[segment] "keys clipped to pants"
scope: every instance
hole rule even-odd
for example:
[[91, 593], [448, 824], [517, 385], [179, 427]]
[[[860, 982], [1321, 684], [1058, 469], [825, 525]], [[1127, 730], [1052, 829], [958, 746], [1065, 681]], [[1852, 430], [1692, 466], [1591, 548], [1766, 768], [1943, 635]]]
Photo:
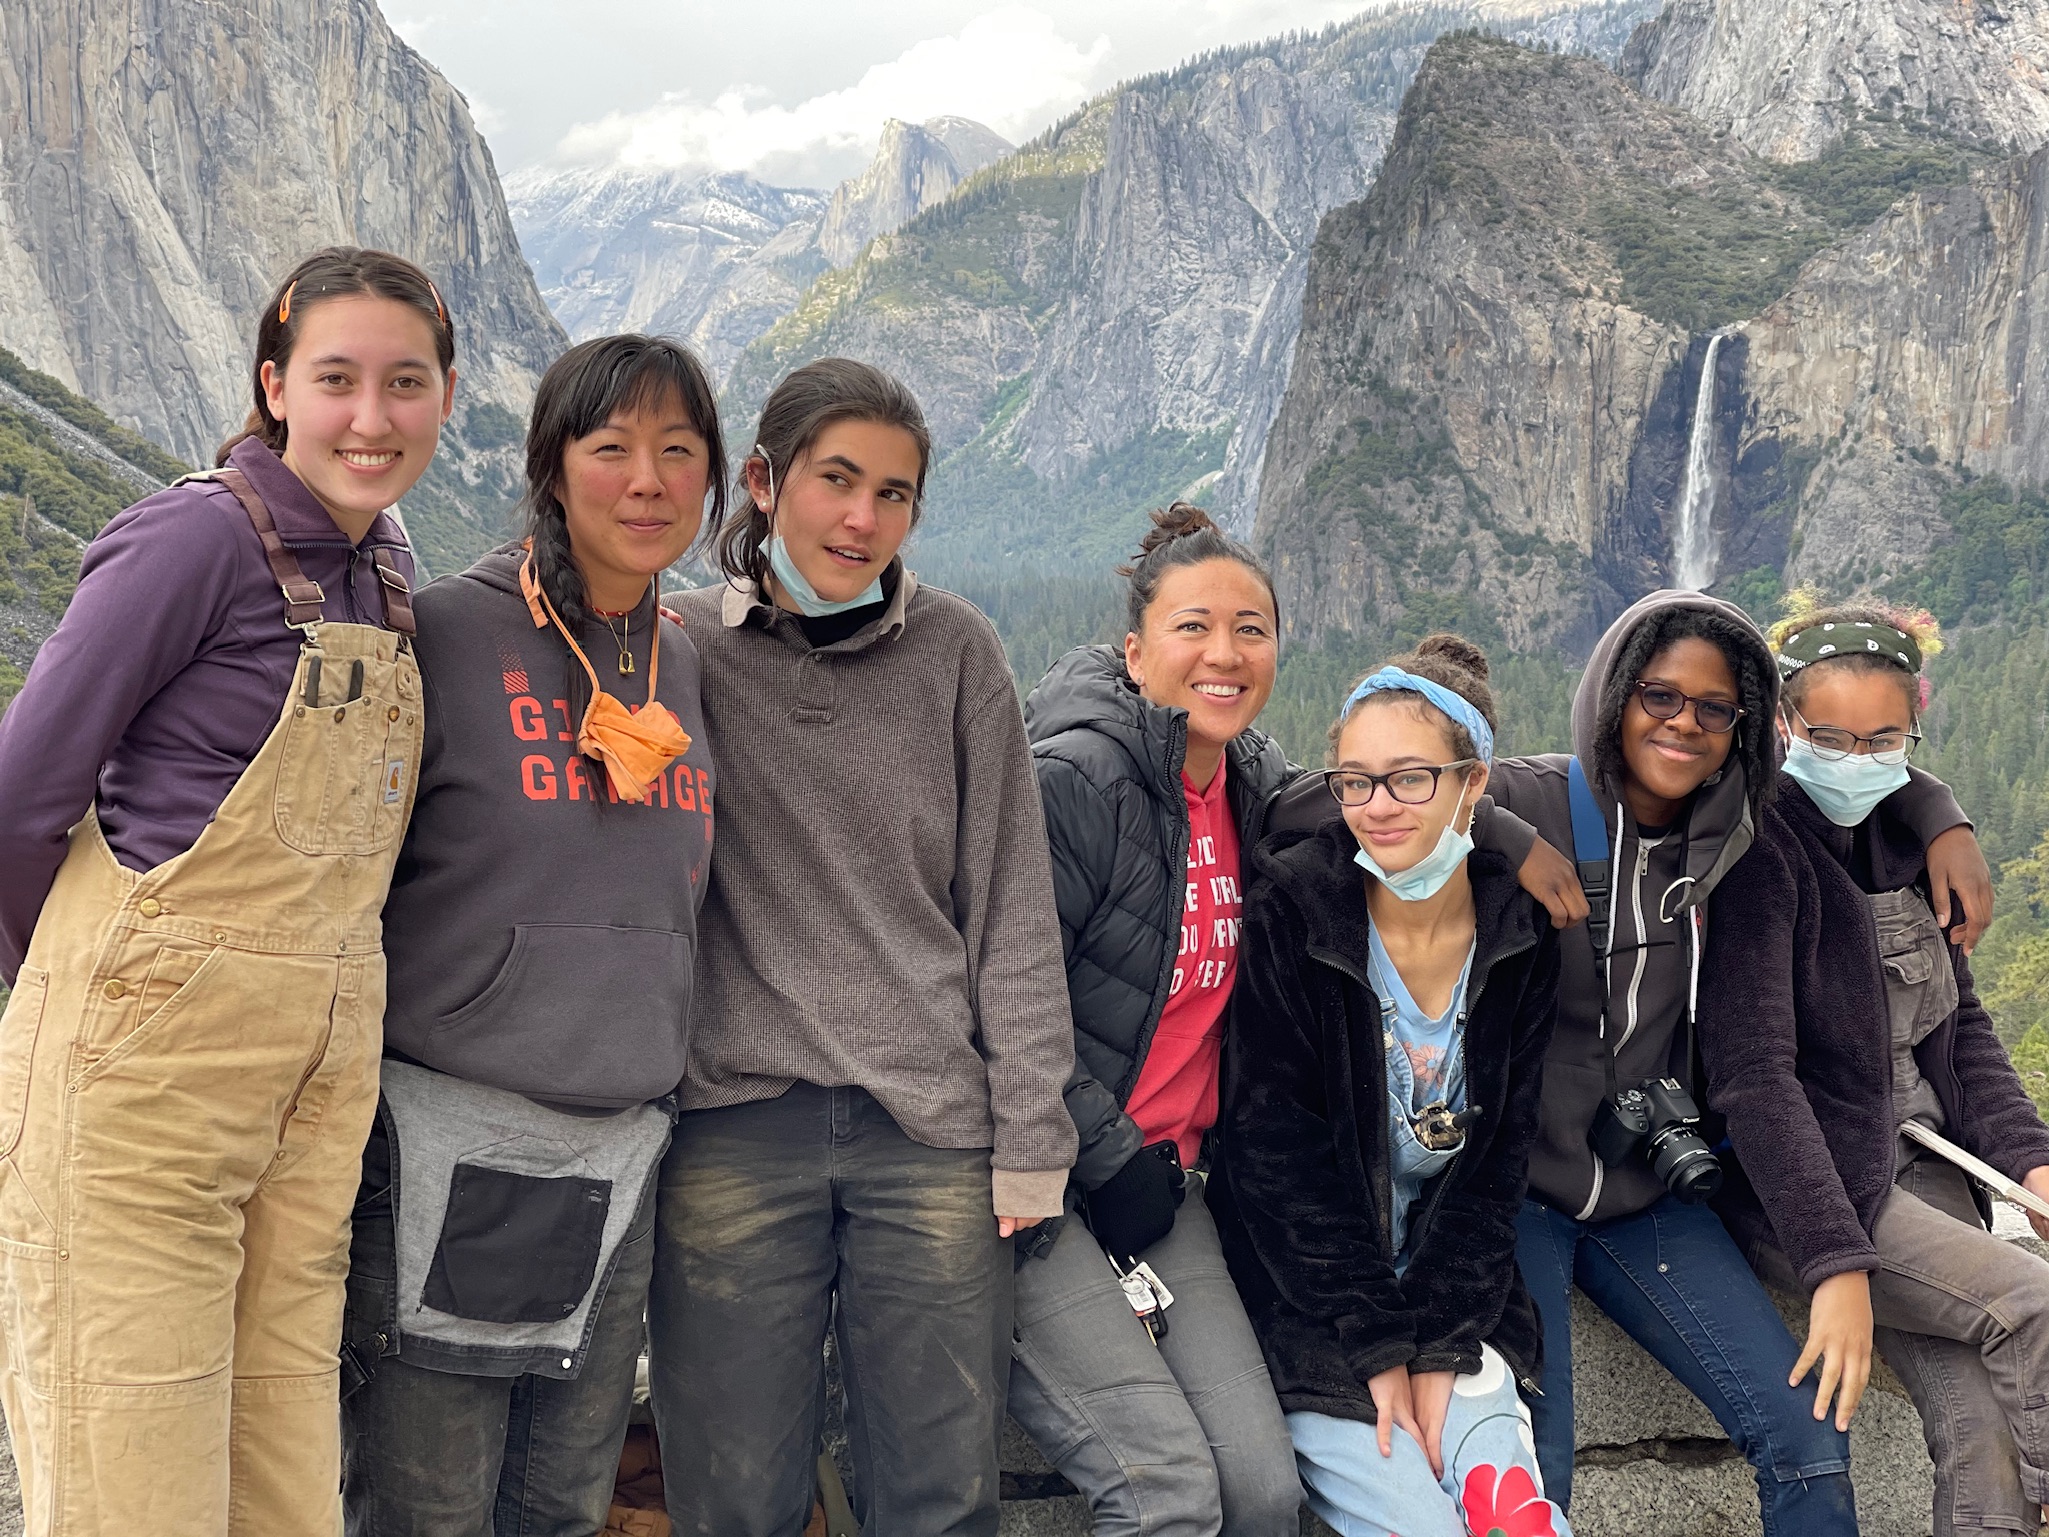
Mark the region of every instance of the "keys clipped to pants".
[[1137, 1261], [1127, 1270], [1111, 1259], [1112, 1268], [1119, 1278], [1121, 1287], [1135, 1314], [1146, 1329], [1155, 1344], [1169, 1332], [1165, 1313], [1175, 1300], [1171, 1292], [1146, 1261]]

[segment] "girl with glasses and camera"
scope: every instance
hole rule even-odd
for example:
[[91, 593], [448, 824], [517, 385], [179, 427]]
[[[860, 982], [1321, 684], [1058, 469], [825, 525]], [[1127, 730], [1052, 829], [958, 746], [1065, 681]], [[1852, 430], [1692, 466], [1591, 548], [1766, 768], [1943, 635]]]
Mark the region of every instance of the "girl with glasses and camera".
[[[1723, 1178], [1698, 1059], [1711, 1031], [1743, 1022], [1696, 1006], [1703, 985], [1704, 912], [1750, 849], [1776, 777], [1777, 668], [1761, 632], [1738, 607], [1695, 592], [1661, 591], [1639, 601], [1613, 623], [1592, 651], [1572, 708], [1575, 753], [1506, 760], [1494, 768], [1493, 796], [1575, 856], [1593, 908], [1585, 929], [1564, 943], [1557, 1030], [1545, 1063], [1541, 1113], [1518, 1230], [1517, 1258], [1544, 1324], [1544, 1369], [1532, 1410], [1546, 1491], [1563, 1506], [1570, 1498], [1575, 1432], [1568, 1297], [1577, 1286], [1704, 1403], [1755, 1468], [1766, 1537], [1855, 1532], [1846, 1429], [1869, 1344], [1861, 1278], [1820, 1275], [1804, 1353], [1706, 1200]], [[1973, 920], [1990, 882], [1967, 826], [1944, 787], [1925, 777], [1895, 792], [1896, 809], [1947, 870], [1942, 887], [1966, 887]], [[1793, 1386], [1820, 1360], [1819, 1394]], [[1833, 1424], [1822, 1416], [1839, 1386], [1845, 1392]]]
[[804, 1529], [826, 1405], [822, 1347], [829, 1321], [836, 1327], [861, 1526], [896, 1537], [996, 1532], [999, 1491], [997, 1454], [1012, 1346], [1012, 1235], [1059, 1213], [1076, 1135], [1061, 1098], [1073, 1060], [1043, 822], [1016, 692], [995, 629], [965, 600], [919, 583], [900, 555], [922, 503], [931, 443], [918, 402], [897, 379], [852, 359], [826, 358], [790, 373], [766, 400], [736, 487], [745, 502], [718, 545], [726, 582], [673, 598], [704, 660], [703, 711], [720, 759], [717, 839], [701, 921], [694, 1028], [676, 1133], [661, 1174], [650, 1320], [652, 1383], [670, 1517], [680, 1531], [781, 1537]]
[[[1976, 995], [1964, 946], [1948, 939], [1935, 913], [1923, 844], [1897, 806], [1927, 695], [1921, 665], [1941, 644], [1931, 617], [1870, 602], [1823, 608], [1805, 591], [1771, 635], [1783, 681], [1778, 725], [1788, 784], [1761, 821], [1756, 848], [1730, 875], [1710, 916], [1701, 998], [1705, 1037], [1709, 1089], [1741, 1164], [1724, 1215], [1767, 1279], [1808, 1290], [1847, 1280], [1865, 1301], [1860, 1322], [1916, 1401], [1936, 1468], [1934, 1528], [2036, 1531], [2049, 1490], [2049, 1429], [2039, 1408], [2049, 1390], [2049, 1265], [1989, 1232], [1990, 1202], [1957, 1165], [1915, 1138], [1933, 1131], [2038, 1196], [2049, 1197], [2049, 1136]], [[2030, 1216], [2046, 1238], [2049, 1219]]]
[[1278, 833], [1253, 853], [1214, 1196], [1225, 1251], [1272, 1372], [1312, 1508], [1344, 1537], [1501, 1530], [1570, 1536], [1560, 1511], [1544, 1499], [1517, 1384], [1539, 1370], [1541, 1326], [1515, 1265], [1517, 1215], [1538, 1123], [1542, 1065], [1555, 1022], [1561, 941], [1504, 856], [1474, 849], [1471, 825], [1492, 764], [1495, 720], [1484, 655], [1457, 636], [1439, 635], [1360, 681], [1332, 727], [1327, 814], [1319, 830]]

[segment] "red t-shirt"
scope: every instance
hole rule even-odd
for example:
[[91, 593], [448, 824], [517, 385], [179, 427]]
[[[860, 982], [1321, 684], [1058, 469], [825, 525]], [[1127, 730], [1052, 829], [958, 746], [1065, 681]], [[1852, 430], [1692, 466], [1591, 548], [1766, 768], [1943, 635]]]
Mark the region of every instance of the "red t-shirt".
[[1172, 1139], [1186, 1168], [1195, 1165], [1203, 1134], [1216, 1122], [1225, 1012], [1234, 978], [1242, 908], [1240, 841], [1226, 791], [1226, 772], [1221, 764], [1208, 788], [1200, 791], [1182, 776], [1190, 824], [1188, 868], [1178, 956], [1168, 998], [1126, 1109], [1149, 1144]]

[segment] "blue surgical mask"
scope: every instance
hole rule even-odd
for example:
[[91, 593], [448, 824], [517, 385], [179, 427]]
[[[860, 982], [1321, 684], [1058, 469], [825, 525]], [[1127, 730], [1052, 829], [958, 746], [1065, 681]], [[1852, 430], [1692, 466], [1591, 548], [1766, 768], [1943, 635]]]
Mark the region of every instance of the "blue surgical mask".
[[1395, 873], [1386, 872], [1362, 846], [1354, 860], [1383, 884], [1398, 900], [1409, 902], [1426, 900], [1436, 895], [1473, 852], [1474, 843], [1469, 831], [1458, 831], [1459, 811], [1463, 810], [1463, 796], [1461, 792], [1460, 807], [1429, 854], [1408, 869]]
[[1795, 734], [1788, 738], [1783, 771], [1800, 785], [1814, 803], [1833, 823], [1847, 828], [1862, 824], [1883, 799], [1910, 781], [1906, 764], [1884, 764], [1866, 754], [1852, 754], [1839, 759], [1820, 758], [1810, 741]]
[[861, 593], [847, 600], [833, 601], [823, 598], [802, 574], [789, 554], [785, 541], [779, 533], [767, 541], [766, 552], [769, 565], [779, 587], [806, 617], [820, 617], [839, 613], [879, 601], [883, 595], [882, 584], [879, 578]]
[[[840, 613], [879, 601], [883, 595], [880, 577], [855, 597], [841, 601], [828, 600], [822, 597], [796, 566], [780, 533], [773, 533], [765, 546], [769, 566], [779, 587], [805, 617], [822, 617]], [[757, 442], [754, 450], [766, 464], [770, 488], [770, 521], [773, 528], [779, 506], [773, 461]]]

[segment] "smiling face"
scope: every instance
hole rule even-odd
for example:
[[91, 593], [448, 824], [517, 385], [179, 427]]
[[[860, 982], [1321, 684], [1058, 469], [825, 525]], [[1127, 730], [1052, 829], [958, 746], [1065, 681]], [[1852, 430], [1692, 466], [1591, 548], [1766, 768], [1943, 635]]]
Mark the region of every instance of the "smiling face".
[[433, 320], [414, 306], [366, 294], [323, 299], [305, 309], [286, 365], [262, 364], [261, 380], [272, 416], [288, 425], [283, 461], [352, 539], [360, 539], [378, 514], [398, 502], [426, 470], [452, 406], [455, 371], [443, 374], [438, 364]]
[[696, 537], [703, 521], [709, 462], [707, 444], [679, 398], [671, 396], [620, 410], [596, 430], [565, 445], [557, 494], [563, 506], [573, 556], [593, 606], [616, 612], [634, 607], [645, 596], [652, 578], [680, 558]]
[[[818, 595], [830, 603], [853, 600], [878, 580], [909, 534], [923, 461], [915, 438], [901, 427], [865, 420], [843, 420], [826, 425], [807, 452], [798, 455], [792, 465], [775, 467], [773, 498], [768, 465], [757, 455], [746, 462], [747, 485], [758, 509], [773, 515], [773, 532], [781, 535], [793, 564]], [[779, 606], [794, 612], [798, 605], [778, 589], [773, 595]]]
[[[1630, 776], [1624, 794], [1639, 825], [1667, 826], [1681, 814], [1689, 797], [1725, 766], [1736, 740], [1735, 731], [1712, 733], [1702, 730], [1690, 703], [1673, 720], [1657, 720], [1646, 711], [1640, 690], [1632, 694], [1620, 717], [1621, 753]], [[1740, 704], [1737, 678], [1721, 648], [1704, 638], [1689, 636], [1676, 640], [1652, 656], [1637, 682], [1661, 684], [1689, 696]]]
[[[1440, 775], [1432, 800], [1416, 806], [1397, 802], [1385, 786], [1378, 786], [1367, 805], [1343, 807], [1343, 818], [1361, 846], [1390, 876], [1409, 869], [1430, 854], [1454, 819], [1460, 831], [1467, 830], [1489, 774], [1484, 764]], [[1385, 775], [1406, 768], [1437, 768], [1459, 759], [1451, 728], [1442, 713], [1410, 694], [1369, 695], [1346, 723], [1337, 741], [1338, 768]]]
[[1157, 705], [1187, 710], [1191, 759], [1203, 748], [1212, 754], [1250, 727], [1272, 694], [1277, 666], [1277, 627], [1272, 593], [1259, 575], [1235, 559], [1219, 558], [1170, 569], [1162, 578], [1145, 613], [1143, 631], [1126, 634], [1126, 670], [1145, 698]]

